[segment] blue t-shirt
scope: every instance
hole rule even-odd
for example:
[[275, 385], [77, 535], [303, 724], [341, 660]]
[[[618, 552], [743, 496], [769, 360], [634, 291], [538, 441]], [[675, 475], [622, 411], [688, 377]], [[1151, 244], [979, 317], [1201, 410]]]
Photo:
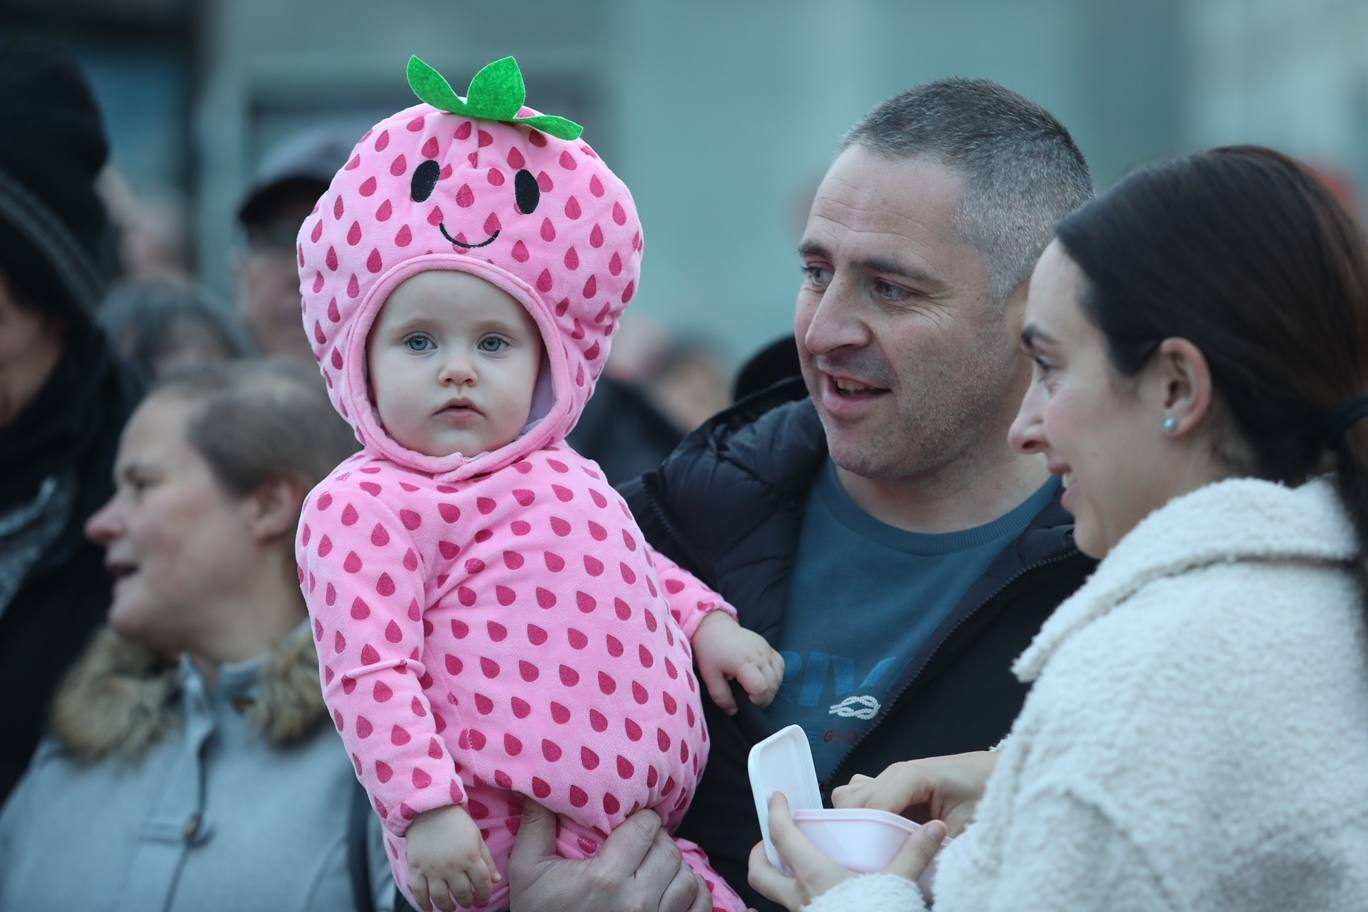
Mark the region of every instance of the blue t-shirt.
[[1014, 540], [1055, 496], [1059, 481], [1053, 478], [1022, 504], [994, 522], [959, 532], [936, 534], [911, 533], [879, 522], [854, 503], [841, 486], [833, 463], [828, 459], [808, 497], [779, 647], [786, 663], [784, 684], [765, 713], [776, 728], [799, 723], [808, 734], [819, 779], [826, 781], [857, 739], [871, 726], [910, 660], [919, 654], [1001, 550]]

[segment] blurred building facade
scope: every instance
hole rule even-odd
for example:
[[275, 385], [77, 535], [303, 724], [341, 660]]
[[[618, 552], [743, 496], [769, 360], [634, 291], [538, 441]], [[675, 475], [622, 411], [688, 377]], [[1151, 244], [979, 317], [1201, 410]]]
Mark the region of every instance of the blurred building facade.
[[363, 130], [379, 117], [412, 101], [402, 76], [407, 55], [417, 52], [462, 87], [480, 65], [508, 53], [520, 58], [534, 106], [584, 122], [587, 136], [632, 186], [646, 227], [647, 253], [636, 311], [678, 334], [710, 337], [733, 363], [789, 327], [798, 275], [795, 245], [808, 198], [846, 127], [882, 99], [914, 83], [950, 74], [994, 78], [1049, 107], [1073, 130], [1102, 188], [1135, 165], [1202, 146], [1239, 141], [1268, 142], [1340, 172], [1362, 188], [1368, 181], [1368, 0], [840, 0], [597, 0], [476, 3], [452, 0], [0, 0], [0, 28], [43, 33], [67, 42], [88, 63], [111, 120], [115, 160], [139, 193], [183, 195], [198, 273], [221, 297], [230, 298], [235, 205], [261, 151], [296, 127], [329, 120]]

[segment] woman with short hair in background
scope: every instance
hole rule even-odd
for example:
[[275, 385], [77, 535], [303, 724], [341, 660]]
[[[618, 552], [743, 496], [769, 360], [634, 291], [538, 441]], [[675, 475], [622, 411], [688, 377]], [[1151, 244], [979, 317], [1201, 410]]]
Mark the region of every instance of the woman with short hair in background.
[[51, 731], [0, 817], [0, 908], [212, 909], [330, 910], [389, 906], [395, 895], [377, 826], [365, 830], [370, 813], [359, 814], [363, 838], [349, 824], [358, 790], [351, 764], [335, 743], [320, 691], [314, 642], [298, 583], [292, 547], [301, 504], [309, 489], [356, 446], [348, 428], [336, 418], [314, 371], [286, 363], [240, 362], [176, 376], [159, 385], [132, 415], [119, 444], [114, 497], [87, 522], [87, 535], [105, 548], [105, 564], [116, 579], [108, 624], [67, 676], [56, 696]]

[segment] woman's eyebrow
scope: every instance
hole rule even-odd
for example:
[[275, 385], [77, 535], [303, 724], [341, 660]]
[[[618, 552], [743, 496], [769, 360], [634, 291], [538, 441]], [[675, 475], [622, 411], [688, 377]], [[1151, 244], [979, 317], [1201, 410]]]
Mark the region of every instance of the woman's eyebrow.
[[1033, 324], [1029, 324], [1022, 329], [1021, 338], [1021, 342], [1024, 347], [1031, 348], [1036, 346], [1037, 340], [1046, 343], [1055, 343], [1058, 341]]

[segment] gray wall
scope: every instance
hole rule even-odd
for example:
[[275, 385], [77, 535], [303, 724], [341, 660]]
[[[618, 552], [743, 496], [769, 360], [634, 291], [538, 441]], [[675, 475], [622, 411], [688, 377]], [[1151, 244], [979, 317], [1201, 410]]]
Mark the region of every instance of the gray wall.
[[1070, 125], [1103, 184], [1131, 165], [1177, 147], [1175, 0], [1138, 4], [1080, 0], [920, 2], [889, 0], [690, 0], [590, 0], [501, 4], [399, 0], [370, 4], [306, 0], [217, 0], [202, 23], [202, 79], [193, 136], [202, 273], [220, 291], [231, 286], [232, 210], [256, 156], [270, 139], [318, 114], [363, 126], [409, 101], [402, 70], [409, 52], [424, 56], [461, 86], [482, 63], [511, 52], [526, 70], [530, 104], [583, 121], [587, 137], [633, 188], [645, 224], [647, 244], [642, 290], [632, 308], [676, 330], [711, 335], [732, 363], [789, 326], [799, 267], [794, 251], [807, 201], [843, 130], [878, 101], [917, 82], [952, 74], [994, 78], [1044, 104]]

